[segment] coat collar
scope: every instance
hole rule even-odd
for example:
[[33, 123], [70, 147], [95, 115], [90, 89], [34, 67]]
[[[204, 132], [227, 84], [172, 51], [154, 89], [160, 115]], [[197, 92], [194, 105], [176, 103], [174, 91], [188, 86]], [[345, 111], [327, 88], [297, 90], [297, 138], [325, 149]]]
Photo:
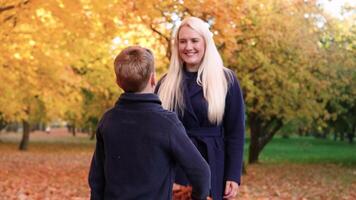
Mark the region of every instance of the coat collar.
[[[183, 70], [183, 77], [184, 89], [187, 90], [189, 97], [191, 97], [199, 93], [200, 92], [202, 92], [202, 87], [196, 83], [197, 76], [197, 72], [189, 72], [185, 70]], [[189, 93], [188, 90], [188, 86], [189, 88]]]
[[189, 117], [193, 119], [188, 121], [194, 121], [198, 122], [198, 119], [195, 113], [191, 103], [191, 97], [197, 94], [202, 90], [201, 88], [196, 82], [197, 73], [188, 72], [185, 70], [183, 70], [183, 87], [185, 110], [184, 108], [183, 118]]
[[144, 108], [161, 108], [161, 102], [156, 94], [150, 93], [128, 93], [124, 92], [126, 93], [122, 93], [115, 105], [117, 107], [133, 108], [137, 109]]

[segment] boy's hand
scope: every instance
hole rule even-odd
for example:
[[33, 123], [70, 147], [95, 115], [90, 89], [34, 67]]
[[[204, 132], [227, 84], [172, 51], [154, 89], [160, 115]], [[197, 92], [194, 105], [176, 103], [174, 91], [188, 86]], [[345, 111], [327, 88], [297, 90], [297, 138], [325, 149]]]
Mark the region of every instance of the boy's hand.
[[224, 195], [224, 199], [232, 199], [237, 195], [239, 186], [236, 182], [232, 181], [226, 181], [226, 183]]

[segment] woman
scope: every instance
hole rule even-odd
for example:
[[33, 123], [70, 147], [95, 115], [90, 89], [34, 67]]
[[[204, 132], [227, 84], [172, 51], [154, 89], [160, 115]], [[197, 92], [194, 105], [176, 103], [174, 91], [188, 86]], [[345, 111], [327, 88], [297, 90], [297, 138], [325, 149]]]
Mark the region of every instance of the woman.
[[[173, 36], [173, 40], [170, 65], [168, 72], [161, 80], [157, 86], [156, 90], [162, 102], [163, 107], [177, 113], [187, 132], [190, 138], [200, 152], [209, 164], [211, 171], [211, 195], [214, 200], [226, 199], [230, 199], [236, 196], [240, 180], [243, 159], [244, 129], [244, 106], [241, 89], [233, 72], [223, 66], [223, 63], [213, 40], [213, 35], [209, 30], [209, 25], [200, 19], [195, 17], [189, 17], [184, 19]], [[180, 169], [177, 169], [176, 183], [183, 185], [189, 184], [185, 176]]]

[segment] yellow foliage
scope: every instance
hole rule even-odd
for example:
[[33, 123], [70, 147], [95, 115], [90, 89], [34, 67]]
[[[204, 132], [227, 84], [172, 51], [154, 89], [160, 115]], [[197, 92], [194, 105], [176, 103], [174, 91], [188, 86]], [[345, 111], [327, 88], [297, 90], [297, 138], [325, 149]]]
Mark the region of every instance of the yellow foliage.
[[[354, 41], [346, 47], [348, 54], [335, 52], [327, 54], [320, 46], [321, 30], [315, 28], [313, 20], [304, 18], [304, 13], [317, 13], [321, 12], [310, 1], [296, 0], [289, 1], [275, 0], [222, 0], [185, 1], [137, 0], [133, 1], [113, 0], [57, 0], [49, 1], [33, 0], [29, 1], [9, 0], [0, 3], [0, 7], [14, 6], [10, 9], [0, 12], [0, 81], [7, 84], [0, 84], [0, 112], [9, 120], [14, 121], [29, 118], [29, 106], [35, 102], [45, 110], [47, 120], [54, 118], [75, 118], [83, 121], [90, 116], [98, 117], [109, 107], [113, 105], [121, 91], [116, 85], [113, 70], [113, 58], [127, 45], [140, 45], [154, 50], [158, 76], [165, 74], [168, 64], [171, 32], [178, 21], [186, 16], [193, 15], [206, 20], [211, 26], [215, 41], [224, 60], [225, 65], [236, 72], [244, 91], [248, 112], [259, 113], [262, 117], [270, 118], [277, 115], [286, 120], [302, 116], [310, 119], [315, 118], [323, 112], [326, 99], [338, 94], [338, 90], [329, 91], [334, 78], [344, 85], [353, 83], [349, 76], [338, 75], [339, 68], [327, 65], [332, 61], [340, 60], [337, 65], [345, 65], [350, 72], [354, 67], [354, 59], [350, 59], [354, 53]], [[351, 21], [338, 28], [343, 31], [337, 38], [341, 40], [352, 37]], [[343, 99], [351, 99], [349, 95]]]

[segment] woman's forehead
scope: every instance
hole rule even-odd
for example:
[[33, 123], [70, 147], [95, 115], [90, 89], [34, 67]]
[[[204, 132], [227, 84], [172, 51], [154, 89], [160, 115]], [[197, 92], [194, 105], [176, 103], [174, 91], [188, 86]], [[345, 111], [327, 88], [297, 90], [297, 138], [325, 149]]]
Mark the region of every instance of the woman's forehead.
[[180, 39], [197, 38], [202, 38], [202, 37], [197, 31], [186, 25], [184, 26], [182, 26], [179, 31], [178, 38]]

